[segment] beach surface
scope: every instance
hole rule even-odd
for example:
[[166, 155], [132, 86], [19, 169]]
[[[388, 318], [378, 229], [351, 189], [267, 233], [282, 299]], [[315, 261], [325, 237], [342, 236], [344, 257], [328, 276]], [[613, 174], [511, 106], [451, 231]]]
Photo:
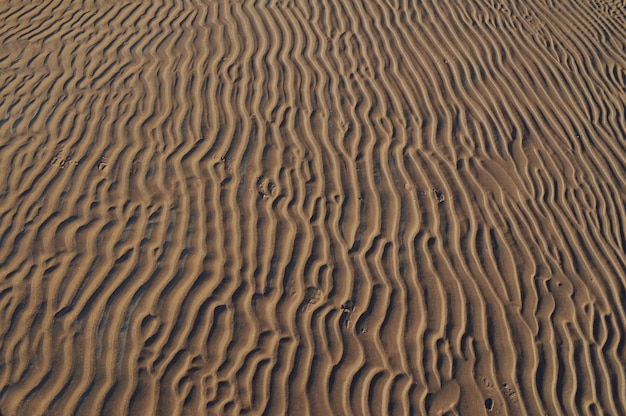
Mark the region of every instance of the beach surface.
[[625, 415], [626, 404], [626, 6], [623, 1], [597, 0], [462, 1], [356, 0], [244, 0], [8, 1], [0, 2], [0, 416], [77, 415]]

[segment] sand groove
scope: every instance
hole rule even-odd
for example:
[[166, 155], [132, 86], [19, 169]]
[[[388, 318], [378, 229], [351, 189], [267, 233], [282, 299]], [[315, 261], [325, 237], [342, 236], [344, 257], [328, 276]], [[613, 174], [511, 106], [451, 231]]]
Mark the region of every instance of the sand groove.
[[619, 2], [503, 1], [440, 2], [300, 0], [69, 2], [4, 2], [0, 10], [0, 415], [189, 414], [626, 414], [625, 308], [626, 128], [626, 16]]

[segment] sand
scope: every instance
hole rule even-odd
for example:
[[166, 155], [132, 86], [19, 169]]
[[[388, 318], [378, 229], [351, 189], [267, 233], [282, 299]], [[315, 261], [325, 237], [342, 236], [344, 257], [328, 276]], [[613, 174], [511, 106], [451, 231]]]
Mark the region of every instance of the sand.
[[0, 415], [494, 415], [626, 414], [626, 174], [626, 7], [623, 1], [544, 0], [514, 1], [303, 0], [3, 1], [0, 5]]

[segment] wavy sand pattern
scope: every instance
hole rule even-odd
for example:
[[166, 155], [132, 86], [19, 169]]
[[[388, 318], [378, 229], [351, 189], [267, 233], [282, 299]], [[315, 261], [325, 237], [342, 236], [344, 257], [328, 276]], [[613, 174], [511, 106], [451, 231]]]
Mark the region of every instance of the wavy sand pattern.
[[295, 0], [223, 0], [87, 1], [4, 1], [0, 6], [0, 415], [226, 415], [626, 414], [626, 179], [626, 8], [622, 1], [545, 0], [519, 1]]

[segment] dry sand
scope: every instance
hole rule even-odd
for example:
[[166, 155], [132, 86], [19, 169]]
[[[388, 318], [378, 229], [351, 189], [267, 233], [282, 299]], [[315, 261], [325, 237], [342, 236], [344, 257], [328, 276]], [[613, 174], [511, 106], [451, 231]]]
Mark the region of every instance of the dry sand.
[[626, 238], [626, 7], [623, 1], [551, 0], [508, 1], [308, 0], [3, 1], [0, 5], [0, 415], [414, 415], [425, 414], [626, 415]]

